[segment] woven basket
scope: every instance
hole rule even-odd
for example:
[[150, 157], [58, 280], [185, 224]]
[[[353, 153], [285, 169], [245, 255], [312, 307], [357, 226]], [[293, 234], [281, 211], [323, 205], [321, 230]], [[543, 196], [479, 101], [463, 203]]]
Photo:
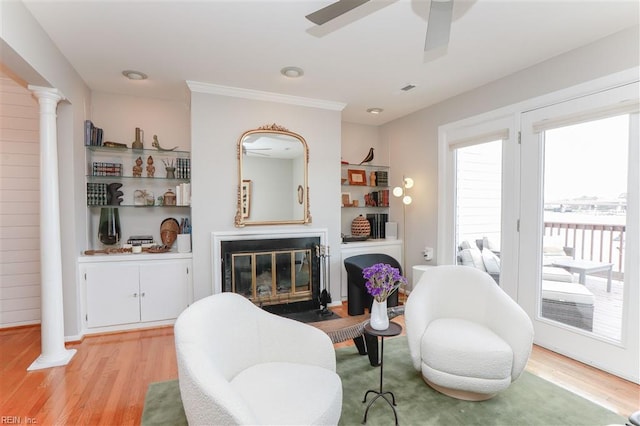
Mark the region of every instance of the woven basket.
[[371, 232], [371, 229], [369, 221], [361, 215], [357, 216], [352, 222], [351, 227], [351, 234], [354, 236], [369, 236]]

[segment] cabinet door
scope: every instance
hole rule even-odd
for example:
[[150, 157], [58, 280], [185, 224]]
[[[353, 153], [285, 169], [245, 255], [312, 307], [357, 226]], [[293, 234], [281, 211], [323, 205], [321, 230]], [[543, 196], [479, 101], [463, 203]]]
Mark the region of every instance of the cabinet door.
[[85, 266], [87, 310], [87, 327], [98, 327], [140, 322], [139, 273], [138, 266], [125, 263], [108, 263]]
[[173, 261], [146, 262], [140, 266], [141, 313], [142, 322], [175, 319], [188, 305], [188, 291], [190, 266], [191, 262], [187, 260], [177, 260]]

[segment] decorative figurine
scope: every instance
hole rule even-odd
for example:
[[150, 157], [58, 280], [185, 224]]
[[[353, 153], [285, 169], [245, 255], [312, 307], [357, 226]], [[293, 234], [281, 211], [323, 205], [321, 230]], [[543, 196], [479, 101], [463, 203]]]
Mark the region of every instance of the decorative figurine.
[[359, 164], [362, 165], [363, 163], [367, 163], [371, 162], [374, 158], [374, 149], [375, 148], [371, 147], [367, 155]]
[[372, 171], [370, 174], [370, 186], [376, 186], [376, 175], [375, 171]]
[[142, 167], [143, 161], [140, 156], [135, 161], [135, 165], [133, 168], [133, 177], [141, 177], [142, 173]]
[[156, 148], [159, 151], [172, 151], [178, 148], [177, 146], [173, 148], [169, 149], [162, 148], [159, 143], [157, 135], [154, 135], [153, 138], [152, 146]]
[[155, 165], [154, 167], [153, 162], [154, 164], [152, 156], [149, 156], [147, 160], [147, 165], [146, 169], [147, 173], [147, 177], [154, 177], [155, 169]]

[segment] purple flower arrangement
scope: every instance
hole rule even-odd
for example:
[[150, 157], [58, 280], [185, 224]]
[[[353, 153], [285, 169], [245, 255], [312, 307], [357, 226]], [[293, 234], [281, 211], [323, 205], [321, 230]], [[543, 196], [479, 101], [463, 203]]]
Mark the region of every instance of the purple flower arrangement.
[[366, 285], [368, 293], [372, 295], [376, 301], [381, 302], [385, 301], [392, 293], [398, 289], [401, 284], [407, 284], [407, 279], [401, 275], [399, 269], [383, 263], [379, 263], [363, 269], [363, 277], [367, 280]]

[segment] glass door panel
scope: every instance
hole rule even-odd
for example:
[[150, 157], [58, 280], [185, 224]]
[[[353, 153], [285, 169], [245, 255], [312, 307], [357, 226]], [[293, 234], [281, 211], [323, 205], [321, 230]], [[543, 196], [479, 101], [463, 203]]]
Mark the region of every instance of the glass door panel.
[[311, 251], [309, 250], [294, 251], [295, 259], [295, 293], [306, 292], [310, 292], [312, 287], [311, 286]]
[[487, 271], [498, 283], [500, 271], [501, 211], [502, 205], [502, 139], [455, 149], [456, 166], [455, 237], [458, 250], [457, 263], [476, 267]]
[[627, 201], [627, 170], [629, 131], [629, 115], [622, 115], [544, 131], [543, 190], [543, 232], [540, 304], [543, 317], [617, 341], [621, 339], [623, 306], [625, 238]]
[[522, 140], [521, 148], [520, 231], [518, 268], [518, 302], [530, 316], [534, 325], [536, 344], [596, 367], [636, 382], [640, 381], [639, 356], [639, 317], [637, 301], [639, 296], [640, 234], [640, 157], [638, 113], [639, 83], [631, 83], [525, 112], [521, 116]]

